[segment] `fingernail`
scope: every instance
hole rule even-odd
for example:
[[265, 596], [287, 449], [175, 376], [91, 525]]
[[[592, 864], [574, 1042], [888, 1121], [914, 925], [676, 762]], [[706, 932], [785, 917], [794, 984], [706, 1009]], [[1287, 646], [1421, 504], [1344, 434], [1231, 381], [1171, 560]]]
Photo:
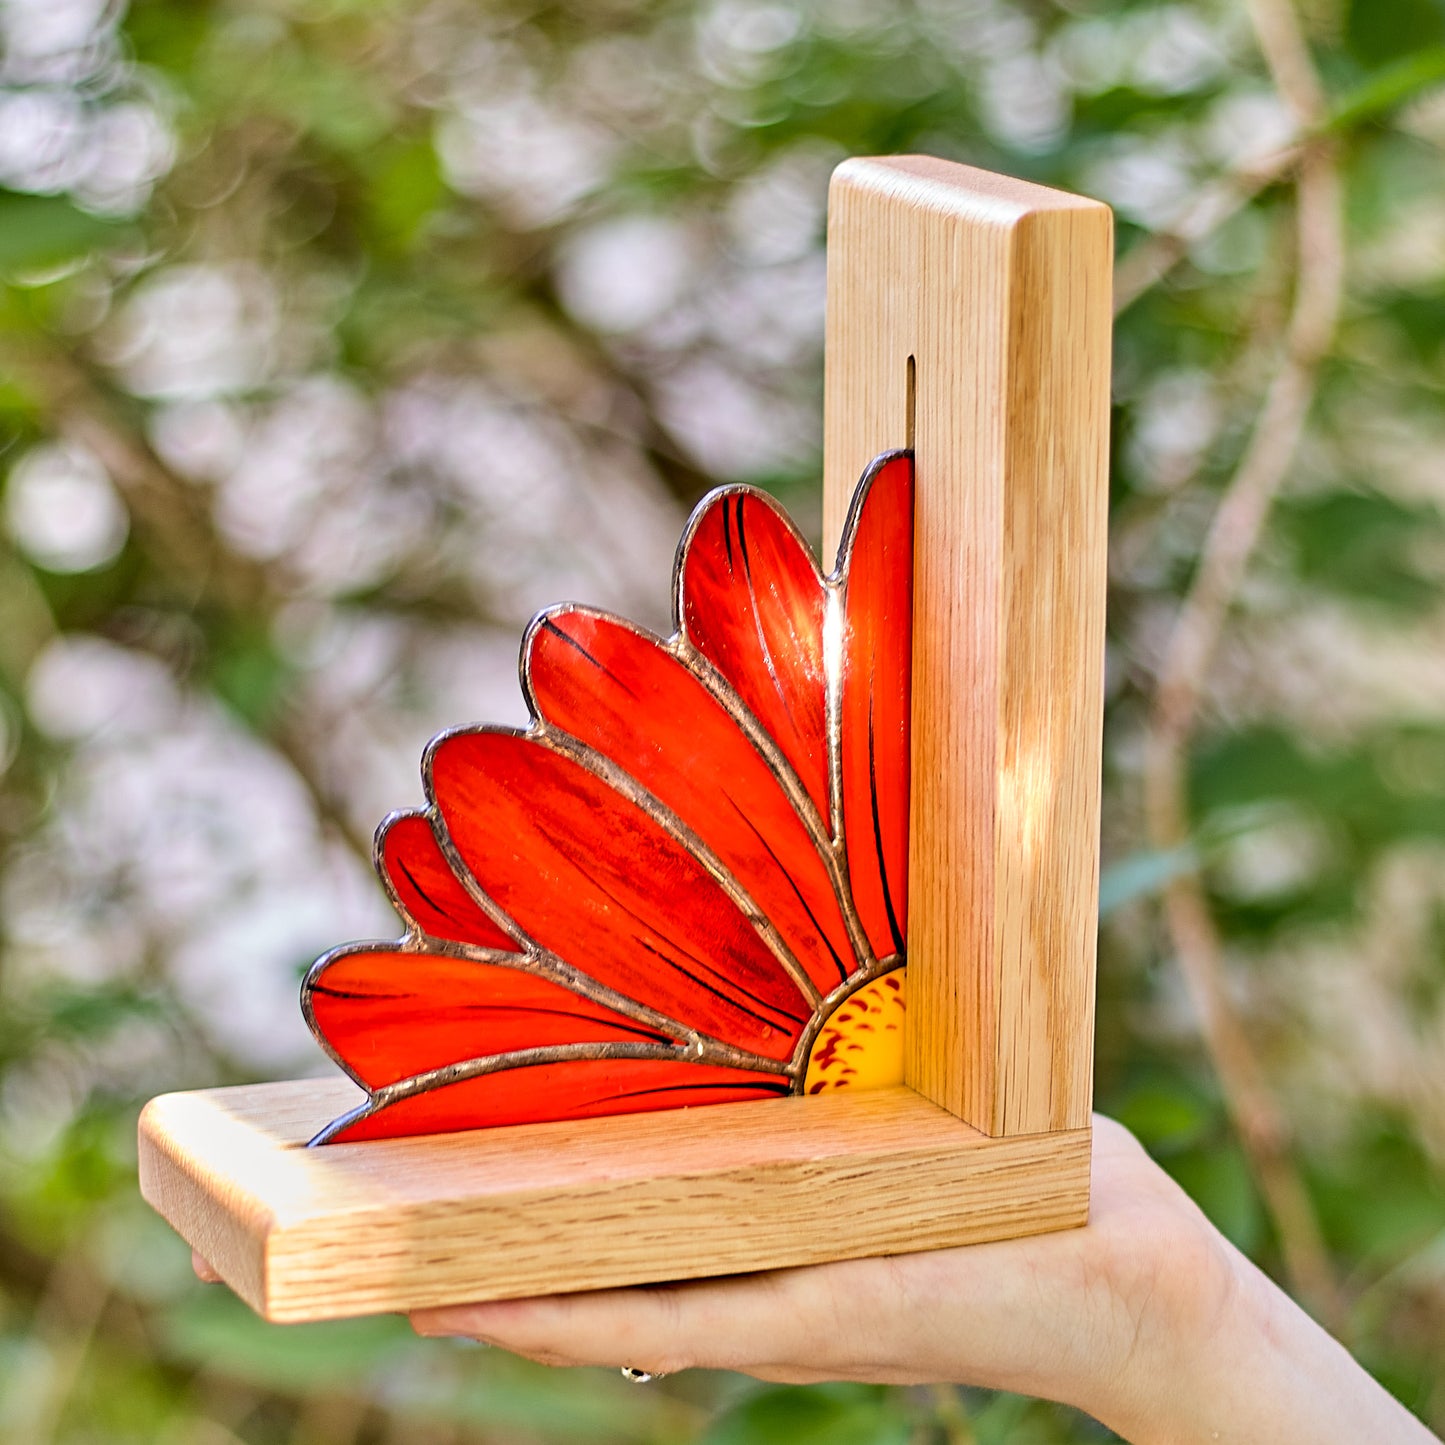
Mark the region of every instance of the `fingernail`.
[[414, 1333], [427, 1338], [454, 1338], [473, 1343], [489, 1343], [478, 1338], [475, 1332], [475, 1321], [444, 1309], [417, 1312], [409, 1317]]

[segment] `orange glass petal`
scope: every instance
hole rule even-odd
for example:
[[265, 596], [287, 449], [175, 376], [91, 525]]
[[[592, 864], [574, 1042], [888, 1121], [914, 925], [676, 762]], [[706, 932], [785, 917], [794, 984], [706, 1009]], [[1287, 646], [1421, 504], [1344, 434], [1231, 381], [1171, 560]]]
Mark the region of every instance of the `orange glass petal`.
[[325, 1142], [353, 1142], [368, 1139], [661, 1110], [775, 1097], [792, 1092], [787, 1081], [774, 1076], [676, 1061], [596, 1059], [508, 1069], [404, 1099], [383, 1112], [370, 1114], [359, 1110], [354, 1122], [339, 1120]]
[[329, 956], [308, 992], [313, 1019], [354, 1078], [368, 1088], [385, 1087], [426, 1072], [491, 1055], [547, 1046], [624, 1041], [670, 1045], [670, 1036], [591, 1001], [556, 982], [515, 967], [441, 955], [368, 948]]
[[492, 949], [512, 950], [515, 942], [487, 915], [456, 876], [443, 854], [425, 814], [406, 813], [394, 815], [379, 829], [377, 853], [380, 867], [402, 912], [424, 932], [436, 938], [454, 940]]
[[431, 755], [431, 774], [438, 810], [458, 852], [478, 883], [534, 942], [560, 958], [585, 960], [590, 977], [648, 1005], [692, 1030], [771, 1059], [789, 1058], [812, 1010], [754, 925], [692, 852], [639, 806], [581, 763], [528, 736], [485, 730], [446, 737]]
[[843, 813], [853, 895], [876, 956], [904, 953], [907, 925], [907, 884], [909, 831], [913, 494], [911, 459], [905, 456], [887, 460], [866, 475], [854, 504], [858, 512], [847, 572], [843, 650], [841, 733]]
[[772, 501], [755, 492], [731, 488], [706, 502], [686, 538], [680, 570], [681, 604], [679, 622], [684, 634], [728, 681], [792, 764], [822, 817], [828, 818], [829, 802], [824, 635], [826, 591], [811, 554], [790, 521]]
[[854, 967], [853, 950], [827, 865], [768, 761], [704, 684], [665, 644], [623, 622], [578, 607], [549, 612], [532, 633], [528, 659], [530, 687], [541, 716], [597, 751], [636, 780], [712, 851], [778, 932], [821, 994], [844, 982]]

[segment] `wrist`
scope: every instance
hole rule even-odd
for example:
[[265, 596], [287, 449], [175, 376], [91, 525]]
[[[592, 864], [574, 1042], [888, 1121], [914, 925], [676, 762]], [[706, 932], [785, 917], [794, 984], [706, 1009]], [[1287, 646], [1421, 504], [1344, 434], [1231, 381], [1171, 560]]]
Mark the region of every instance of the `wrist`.
[[1191, 1219], [1177, 1221], [1166, 1240], [1123, 1239], [1120, 1257], [1107, 1272], [1108, 1364], [1090, 1374], [1073, 1404], [1090, 1413], [1134, 1445], [1192, 1445], [1193, 1440], [1220, 1441], [1238, 1437], [1195, 1432], [1241, 1360], [1269, 1330], [1265, 1278], [1198, 1213], [1190, 1209]]
[[1340, 1344], [1246, 1258], [1220, 1240], [1229, 1262], [1227, 1292], [1220, 1310], [1200, 1309], [1175, 1338], [1142, 1341], [1124, 1388], [1107, 1401], [1098, 1418], [1134, 1445], [1211, 1445], [1268, 1440], [1273, 1445], [1354, 1445], [1428, 1445], [1436, 1438], [1367, 1374]]
[[1265, 1354], [1274, 1352], [1277, 1326], [1273, 1320], [1268, 1281], [1241, 1255], [1216, 1235], [1207, 1271], [1186, 1270], [1161, 1301], [1151, 1300], [1137, 1324], [1127, 1355], [1099, 1401], [1096, 1416], [1132, 1445], [1194, 1445], [1195, 1441], [1245, 1440], [1237, 1428], [1235, 1396], [1248, 1394], [1247, 1382]]

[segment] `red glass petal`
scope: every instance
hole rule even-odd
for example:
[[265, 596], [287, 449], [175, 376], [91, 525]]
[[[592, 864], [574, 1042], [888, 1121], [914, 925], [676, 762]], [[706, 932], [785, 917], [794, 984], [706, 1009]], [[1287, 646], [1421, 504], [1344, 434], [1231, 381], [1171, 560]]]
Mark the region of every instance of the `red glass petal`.
[[910, 714], [913, 510], [913, 469], [911, 457], [899, 454], [884, 462], [860, 487], [847, 578], [841, 697], [841, 759], [844, 824], [853, 894], [866, 934], [878, 957], [903, 952], [906, 938], [910, 770]]
[[522, 968], [379, 947], [336, 953], [316, 968], [307, 983], [310, 1006], [317, 1028], [358, 1080], [373, 1089], [447, 1065], [500, 1053], [559, 1044], [612, 1041], [669, 1044], [669, 1036], [576, 994], [571, 989]]
[[708, 1035], [773, 1059], [787, 1059], [811, 1012], [801, 993], [748, 920], [696, 858], [635, 803], [586, 768], [530, 737], [497, 729], [444, 737], [431, 754], [431, 777], [437, 806], [457, 850], [483, 889], [532, 939], [598, 981]]
[[703, 655], [726, 677], [793, 766], [823, 818], [829, 815], [829, 796], [823, 627], [827, 593], [809, 551], [783, 513], [761, 494], [733, 489], [718, 494], [701, 512], [686, 542], [681, 571], [680, 627]]
[[592, 1060], [588, 1059], [509, 1069], [404, 1099], [339, 1131], [330, 1142], [345, 1142], [496, 1126], [651, 1111], [773, 1097], [790, 1092], [790, 1082], [780, 1076], [670, 1060]]
[[772, 924], [821, 994], [842, 983], [858, 966], [826, 864], [768, 763], [692, 671], [659, 641], [624, 622], [581, 609], [565, 608], [548, 613], [530, 635], [529, 684], [540, 714], [622, 767], [670, 810], [709, 847]]
[[431, 936], [499, 950], [515, 950], [516, 944], [478, 905], [452, 871], [439, 846], [427, 816], [419, 813], [396, 814], [383, 825], [377, 854], [396, 898], [411, 920]]

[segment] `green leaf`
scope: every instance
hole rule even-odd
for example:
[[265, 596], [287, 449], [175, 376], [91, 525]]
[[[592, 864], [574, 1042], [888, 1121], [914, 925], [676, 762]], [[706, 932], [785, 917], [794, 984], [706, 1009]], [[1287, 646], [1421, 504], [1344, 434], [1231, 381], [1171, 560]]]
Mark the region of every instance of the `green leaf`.
[[904, 1406], [883, 1389], [855, 1386], [823, 1386], [806, 1388], [781, 1387], [762, 1390], [720, 1416], [702, 1438], [702, 1445], [845, 1445], [908, 1445], [913, 1425]]
[[[418, 1413], [482, 1426], [488, 1438], [510, 1439], [517, 1435], [544, 1441], [576, 1441], [597, 1445], [610, 1441], [631, 1442], [648, 1439], [692, 1439], [696, 1430], [694, 1409], [665, 1389], [640, 1389], [623, 1381], [616, 1369], [574, 1369], [560, 1377], [556, 1371], [498, 1350], [484, 1351], [465, 1341], [454, 1341], [451, 1348], [466, 1353], [460, 1383], [438, 1370], [431, 1380], [411, 1369], [393, 1387], [394, 1397]], [[431, 1342], [429, 1353], [446, 1348], [441, 1342]]]
[[1409, 289], [1385, 296], [1376, 301], [1377, 313], [1397, 329], [1407, 355], [1427, 368], [1434, 368], [1445, 345], [1445, 291]]
[[198, 1289], [191, 1299], [164, 1315], [164, 1335], [169, 1350], [177, 1357], [266, 1388], [290, 1390], [335, 1386], [366, 1378], [384, 1364], [425, 1349], [402, 1319], [388, 1316], [332, 1323], [282, 1326], [261, 1321], [235, 1296], [218, 1289]]
[[1112, 1107], [1114, 1115], [1152, 1152], [1171, 1152], [1197, 1146], [1218, 1122], [1218, 1106], [1180, 1079], [1158, 1079], [1138, 1086]]
[[1172, 1175], [1227, 1238], [1244, 1252], [1249, 1253], [1258, 1247], [1263, 1235], [1264, 1215], [1247, 1160], [1238, 1146], [1232, 1142], [1212, 1141], [1198, 1151], [1164, 1161]]
[[1279, 505], [1276, 523], [1279, 534], [1290, 546], [1297, 575], [1311, 586], [1375, 606], [1409, 612], [1427, 612], [1439, 601], [1441, 581], [1423, 563], [1426, 542], [1445, 538], [1445, 519], [1433, 505], [1407, 504], [1367, 488], [1289, 499]]
[[1383, 119], [1424, 92], [1445, 81], [1445, 45], [1436, 45], [1405, 57], [1379, 71], [1338, 101], [1324, 129], [1333, 132], [1346, 131], [1367, 122]]
[[1346, 20], [1345, 37], [1348, 49], [1366, 65], [1377, 66], [1445, 42], [1445, 4], [1440, 0], [1351, 0]]
[[1176, 849], [1164, 851], [1146, 850], [1131, 855], [1103, 869], [1099, 890], [1099, 913], [1101, 920], [1128, 903], [1160, 892], [1173, 880], [1196, 869], [1199, 862], [1195, 849], [1190, 845]]
[[1015, 1394], [1000, 1392], [988, 1395], [974, 1411], [970, 1423], [976, 1445], [1082, 1445], [1085, 1441], [1097, 1444], [1118, 1439], [1112, 1433], [1066, 1406]]
[[1265, 800], [1295, 800], [1308, 805], [1339, 809], [1350, 805], [1375, 784], [1367, 763], [1354, 756], [1335, 757], [1321, 756], [1301, 745], [1301, 740], [1288, 730], [1271, 726], [1259, 726], [1206, 741], [1191, 760], [1191, 797], [1205, 810], [1255, 807]]
[[370, 174], [367, 195], [371, 224], [378, 243], [390, 249], [405, 249], [424, 226], [435, 207], [449, 193], [443, 181], [435, 150], [429, 140], [422, 139], [403, 144], [383, 153]]
[[249, 725], [259, 729], [272, 720], [286, 699], [292, 679], [292, 671], [264, 630], [243, 626], [233, 628], [227, 636], [218, 637], [209, 670], [209, 682], [216, 692]]
[[[1373, 1265], [1391, 1266], [1408, 1256], [1436, 1246], [1442, 1225], [1442, 1170], [1422, 1148], [1408, 1120], [1386, 1116], [1357, 1128], [1355, 1137], [1334, 1155], [1312, 1163], [1310, 1174], [1320, 1220], [1332, 1247]], [[1388, 1190], [1380, 1187], [1381, 1180], [1388, 1180]]]
[[43, 196], [0, 190], [0, 271], [10, 275], [49, 268], [82, 257], [95, 248], [115, 239], [122, 228], [117, 222], [84, 211], [62, 196]]
[[160, 992], [123, 980], [108, 980], [84, 990], [64, 980], [58, 980], [38, 992], [35, 1004], [45, 1017], [47, 1034], [52, 1037], [102, 1038], [138, 1019], [161, 1019], [167, 1015], [167, 1000]]

